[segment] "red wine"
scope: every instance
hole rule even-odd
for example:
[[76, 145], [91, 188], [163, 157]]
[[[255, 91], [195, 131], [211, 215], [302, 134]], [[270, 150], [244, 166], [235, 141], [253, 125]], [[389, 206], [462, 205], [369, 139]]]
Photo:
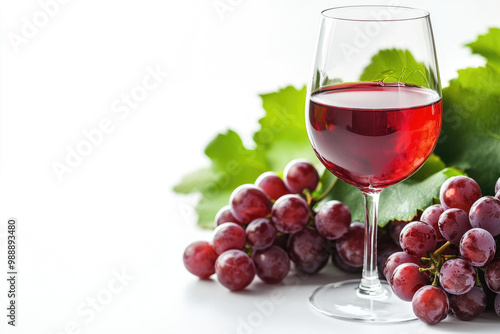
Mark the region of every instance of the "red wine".
[[440, 96], [432, 90], [420, 87], [391, 84], [380, 85], [376, 83], [358, 83], [337, 85], [324, 88], [311, 95], [307, 125], [309, 137], [314, 150], [319, 159], [329, 171], [343, 180], [360, 188], [384, 188], [399, 182], [412, 175], [426, 160], [434, 148], [440, 132], [441, 125], [442, 105]]

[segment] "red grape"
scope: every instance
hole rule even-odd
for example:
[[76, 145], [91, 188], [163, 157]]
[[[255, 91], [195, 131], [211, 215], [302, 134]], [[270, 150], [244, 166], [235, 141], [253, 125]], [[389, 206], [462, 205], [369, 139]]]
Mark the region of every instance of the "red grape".
[[476, 275], [474, 268], [470, 263], [463, 259], [458, 258], [454, 258], [445, 262], [441, 267], [439, 275], [440, 283], [443, 289], [450, 294], [459, 295], [463, 294], [471, 290], [475, 283]]
[[473, 227], [477, 227], [482, 228], [490, 232], [493, 237], [500, 235], [500, 200], [490, 196], [484, 196], [475, 202], [472, 206], [469, 213], [470, 223]]
[[248, 286], [253, 280], [255, 276], [255, 269], [254, 264], [250, 257], [244, 252], [240, 250], [228, 250], [220, 255], [215, 262], [215, 270], [219, 283], [230, 290], [233, 291], [241, 290]]
[[389, 281], [394, 271], [400, 264], [407, 263], [413, 263], [419, 265], [421, 265], [420, 259], [416, 257], [410, 255], [402, 251], [394, 253], [388, 257], [386, 262], [385, 262], [383, 274], [387, 281]]
[[333, 200], [325, 203], [320, 207], [315, 217], [315, 226], [320, 234], [327, 239], [331, 240], [335, 240], [343, 236], [349, 229], [351, 222], [351, 213], [347, 205], [335, 200]]
[[400, 247], [393, 242], [392, 243], [392, 239], [389, 243], [382, 245], [378, 244], [377, 251], [377, 266], [379, 277], [379, 278], [384, 279], [385, 279], [384, 270], [385, 264], [388, 258], [393, 254], [402, 251]]
[[231, 212], [235, 218], [244, 223], [248, 223], [257, 218], [265, 217], [270, 214], [271, 208], [270, 201], [266, 194], [259, 188], [253, 185], [246, 184], [238, 187], [231, 193], [230, 200]]
[[500, 260], [498, 259], [493, 261], [492, 261], [488, 266], [485, 271], [484, 276], [486, 283], [489, 289], [498, 294], [500, 293]]
[[258, 250], [253, 253], [252, 258], [254, 262], [257, 276], [266, 283], [272, 284], [280, 282], [285, 278], [290, 270], [290, 260], [288, 254], [281, 248], [277, 246], [272, 246], [263, 250]]
[[257, 218], [248, 225], [246, 229], [247, 239], [250, 245], [256, 250], [264, 249], [269, 247], [273, 244], [276, 237], [277, 230], [268, 218]]
[[399, 246], [400, 246], [400, 234], [402, 230], [409, 222], [405, 221], [403, 221], [395, 220], [390, 223], [389, 232], [390, 230], [390, 235], [394, 242]]
[[361, 273], [362, 271], [362, 267], [354, 267], [347, 264], [341, 259], [336, 249], [334, 248], [333, 247], [332, 258], [332, 263], [338, 268], [345, 272], [350, 273]]
[[484, 311], [486, 307], [487, 299], [485, 292], [480, 288], [475, 286], [471, 290], [464, 294], [458, 295], [450, 295], [449, 298], [450, 308], [453, 314], [459, 319], [464, 321], [468, 321], [472, 320], [476, 318]]
[[214, 220], [215, 221], [215, 225], [216, 227], [226, 222], [231, 222], [236, 223], [239, 225], [243, 225], [240, 221], [235, 218], [231, 212], [230, 207], [231, 206], [227, 205], [223, 207], [217, 212], [217, 213]]
[[239, 225], [235, 223], [228, 222], [220, 225], [214, 230], [213, 239], [213, 247], [215, 251], [219, 255], [226, 251], [230, 249], [237, 249], [241, 250], [244, 246], [246, 241], [245, 230]]
[[465, 176], [455, 176], [446, 180], [442, 185], [440, 189], [440, 201], [445, 209], [452, 208], [458, 208], [468, 212], [474, 202], [482, 196], [480, 187], [473, 179]]
[[491, 261], [495, 255], [496, 249], [495, 240], [488, 231], [480, 228], [473, 228], [465, 233], [459, 244], [460, 253], [464, 259], [470, 262], [473, 266], [480, 267], [485, 265]]
[[440, 216], [445, 210], [443, 206], [439, 204], [435, 204], [428, 207], [428, 208], [424, 210], [420, 218], [420, 221], [427, 223], [433, 227], [435, 229], [437, 237], [437, 241], [441, 241], [445, 240], [438, 227], [438, 223]]
[[292, 192], [298, 194], [302, 194], [305, 189], [308, 189], [311, 193], [315, 190], [318, 184], [319, 180], [319, 176], [317, 171], [315, 167], [309, 162], [305, 160], [293, 160], [286, 165], [284, 172], [284, 181], [287, 188]]
[[469, 219], [469, 215], [464, 211], [460, 209], [452, 208], [444, 211], [439, 218], [438, 225], [439, 230], [444, 238], [449, 241], [456, 244], [459, 242], [464, 233], [472, 228]]
[[313, 274], [319, 271], [327, 264], [329, 257], [326, 240], [314, 229], [310, 227], [305, 227], [305, 228], [290, 236], [288, 248], [290, 259], [295, 263], [298, 270], [307, 274]]
[[294, 233], [300, 231], [308, 222], [310, 215], [310, 211], [309, 206], [304, 199], [297, 195], [285, 195], [280, 198], [274, 203], [271, 214], [272, 220], [277, 230], [284, 233]]
[[403, 228], [400, 235], [400, 243], [403, 250], [409, 254], [414, 256], [421, 257], [427, 256], [427, 253], [432, 251], [435, 249], [437, 242], [436, 238], [436, 233], [433, 227], [426, 223], [416, 221], [410, 223]]
[[194, 242], [187, 247], [183, 255], [183, 261], [186, 268], [189, 272], [203, 279], [209, 278], [215, 271], [214, 267], [217, 257], [217, 255], [212, 247], [209, 242], [203, 241]]
[[389, 281], [391, 287], [395, 295], [401, 299], [405, 301], [411, 301], [413, 296], [418, 289], [427, 284], [427, 277], [419, 272], [420, 266], [414, 263], [403, 263], [396, 267]]
[[338, 253], [340, 258], [347, 264], [353, 267], [360, 267], [363, 265], [364, 243], [364, 238], [365, 228], [363, 223], [359, 222], [353, 222], [350, 226], [348, 232], [341, 237], [336, 243], [336, 249]]
[[447, 317], [449, 310], [449, 299], [444, 291], [431, 285], [427, 285], [420, 288], [414, 295], [412, 299], [412, 307], [415, 314], [420, 320], [428, 324], [436, 324], [443, 320]]
[[270, 199], [276, 200], [282, 196], [290, 193], [286, 186], [284, 182], [276, 173], [272, 172], [265, 172], [259, 176], [255, 182], [256, 185], [263, 190]]

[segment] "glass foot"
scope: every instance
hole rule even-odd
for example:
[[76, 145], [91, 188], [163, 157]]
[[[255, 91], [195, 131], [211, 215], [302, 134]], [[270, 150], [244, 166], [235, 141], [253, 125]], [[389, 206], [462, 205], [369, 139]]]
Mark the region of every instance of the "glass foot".
[[345, 320], [350, 320], [376, 322], [402, 322], [416, 319], [412, 309], [411, 302], [407, 302], [403, 301], [393, 294], [388, 283], [384, 281], [381, 283], [383, 292], [375, 296], [370, 296], [362, 295], [358, 292], [359, 280], [349, 280], [336, 283], [327, 284], [316, 289], [309, 299], [313, 308], [325, 315]]

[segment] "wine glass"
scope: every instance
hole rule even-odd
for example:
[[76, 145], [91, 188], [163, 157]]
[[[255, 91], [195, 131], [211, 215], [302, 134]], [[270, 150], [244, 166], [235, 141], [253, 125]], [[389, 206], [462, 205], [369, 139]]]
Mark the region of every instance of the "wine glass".
[[308, 88], [306, 111], [306, 122], [309, 139], [318, 158], [329, 171], [342, 180], [359, 188], [363, 194], [365, 206], [365, 223], [363, 268], [361, 280], [352, 280], [329, 284], [319, 287], [310, 298], [311, 305], [317, 310], [329, 316], [345, 319], [381, 322], [396, 322], [416, 319], [409, 302], [403, 301], [393, 295], [388, 283], [379, 279], [377, 267], [377, 213], [379, 197], [383, 189], [409, 177], [421, 167], [434, 149], [440, 132], [442, 110], [440, 81], [429, 13], [423, 10], [396, 6], [348, 6], [328, 9], [322, 12], [319, 34], [313, 66], [312, 79]]

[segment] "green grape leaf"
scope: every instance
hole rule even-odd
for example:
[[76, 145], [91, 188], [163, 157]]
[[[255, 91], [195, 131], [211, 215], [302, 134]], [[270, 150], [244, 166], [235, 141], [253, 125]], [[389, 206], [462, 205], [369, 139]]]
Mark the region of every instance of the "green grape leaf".
[[443, 124], [440, 138], [435, 152], [440, 156], [445, 163], [466, 170], [467, 174], [478, 182], [484, 194], [493, 194], [495, 182], [500, 175], [500, 45], [500, 29], [490, 29], [489, 33], [479, 37], [477, 41], [469, 44], [473, 51], [486, 57], [488, 63], [483, 67], [466, 69], [458, 71], [458, 78], [450, 82], [449, 86], [443, 90]]
[[270, 167], [262, 153], [254, 149], [247, 149], [243, 144], [241, 139], [237, 133], [229, 129], [225, 134], [220, 134], [213, 140], [208, 145], [205, 150], [205, 154], [211, 159], [211, 166], [208, 168], [204, 168], [187, 175], [183, 179], [179, 184], [174, 187], [174, 191], [181, 193], [189, 193], [196, 192], [201, 193], [201, 198], [196, 208], [198, 216], [198, 222], [200, 226], [208, 228], [212, 227], [216, 212], [223, 206], [228, 204], [229, 197], [232, 191], [238, 186], [245, 183], [253, 183], [260, 174], [270, 169]]
[[500, 66], [500, 28], [491, 28], [487, 34], [479, 36], [477, 40], [466, 45], [471, 48], [473, 53], [481, 55], [487, 59], [490, 65], [495, 64], [496, 66]]
[[360, 78], [360, 81], [371, 81], [398, 82], [425, 87], [434, 87], [433, 83], [428, 82], [428, 78], [434, 78], [434, 75], [429, 75], [429, 70], [421, 63], [416, 61], [411, 52], [407, 50], [390, 49], [380, 51], [372, 57], [371, 62], [364, 70]]
[[305, 112], [306, 90], [305, 86], [299, 90], [290, 86], [273, 93], [260, 95], [267, 115], [259, 120], [261, 128], [254, 136], [254, 140], [257, 145], [257, 150], [264, 152], [267, 160], [274, 171], [282, 171], [288, 162], [294, 159], [301, 158], [307, 159], [313, 163], [318, 163], [308, 139], [305, 123]]
[[319, 164], [309, 143], [307, 136], [304, 120], [306, 88], [299, 89], [289, 86], [276, 92], [262, 95], [263, 107], [266, 112], [265, 116], [260, 119], [261, 129], [254, 134], [255, 148], [251, 149], [245, 147], [239, 135], [231, 130], [217, 136], [206, 148], [205, 153], [211, 162], [210, 166], [193, 172], [185, 176], [173, 190], [179, 193], [200, 193], [201, 197], [196, 207], [196, 212], [198, 216], [198, 225], [208, 228], [213, 227], [214, 216], [221, 207], [228, 204], [230, 194], [237, 186], [247, 183], [253, 183], [260, 174], [266, 171], [272, 171], [281, 172], [289, 161], [299, 158], [307, 159], [314, 163]]
[[[432, 155], [417, 173], [410, 178], [400, 183], [383, 190], [380, 197], [378, 220], [378, 225], [382, 227], [392, 220], [399, 220], [408, 221], [415, 217], [419, 209], [423, 211], [429, 206], [433, 204], [434, 200], [439, 197], [439, 190], [441, 185], [447, 178], [458, 175], [463, 175], [463, 172], [453, 168], [443, 168], [445, 164], [436, 156]], [[332, 192], [327, 196], [326, 200], [336, 199], [344, 203], [350, 208], [353, 220], [364, 222], [364, 206], [363, 197], [361, 191], [357, 188], [338, 179]]]

